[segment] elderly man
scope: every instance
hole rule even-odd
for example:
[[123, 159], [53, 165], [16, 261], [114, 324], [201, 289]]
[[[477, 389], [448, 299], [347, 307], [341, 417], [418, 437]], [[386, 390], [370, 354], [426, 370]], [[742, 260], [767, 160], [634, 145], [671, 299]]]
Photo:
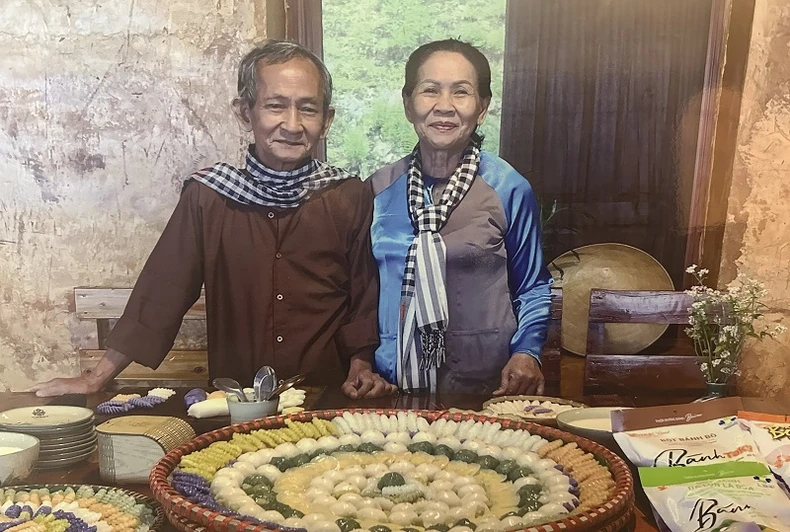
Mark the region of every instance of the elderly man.
[[372, 214], [372, 192], [366, 184], [344, 171], [312, 158], [313, 148], [326, 136], [333, 119], [331, 76], [319, 58], [296, 43], [271, 40], [244, 56], [238, 72], [238, 96], [232, 101], [236, 119], [254, 138], [242, 170], [221, 162], [188, 178], [178, 205], [140, 275], [124, 313], [106, 341], [109, 349], [92, 374], [70, 379], [56, 379], [33, 387], [39, 396], [98, 391], [133, 360], [153, 368], [159, 365], [173, 344], [183, 317], [205, 286], [210, 376], [232, 377], [248, 385], [260, 365], [272, 365], [282, 378], [305, 372], [314, 383], [340, 384], [351, 399], [392, 393], [396, 388], [371, 371], [372, 355], [378, 344], [377, 313], [378, 287], [376, 264], [371, 253], [369, 231]]

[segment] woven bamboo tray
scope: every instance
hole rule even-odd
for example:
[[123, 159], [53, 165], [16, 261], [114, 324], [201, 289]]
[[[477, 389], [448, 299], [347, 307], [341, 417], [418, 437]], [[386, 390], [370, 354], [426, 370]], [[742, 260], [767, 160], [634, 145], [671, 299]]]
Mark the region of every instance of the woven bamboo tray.
[[535, 400], [544, 401], [549, 401], [556, 404], [567, 405], [577, 408], [588, 408], [585, 404], [561, 398], [526, 395], [513, 395], [509, 396], [503, 396], [494, 398], [487, 401], [483, 404], [480, 413], [484, 415], [530, 422], [555, 427], [557, 427], [556, 417], [539, 417], [531, 416], [525, 413], [508, 415], [504, 414], [497, 414], [489, 410], [489, 406], [499, 403], [509, 401], [531, 401]]
[[86, 486], [96, 490], [104, 489], [122, 492], [133, 497], [138, 504], [142, 504], [146, 506], [153, 512], [154, 521], [149, 529], [153, 532], [160, 532], [163, 528], [165, 521], [165, 513], [160, 505], [152, 499], [137, 492], [127, 489], [114, 486], [97, 485], [89, 484], [29, 484], [25, 485], [20, 485], [6, 486], [5, 488], [12, 488], [16, 490], [26, 490], [47, 489], [51, 491], [49, 492], [71, 488], [76, 491], [79, 487]]
[[166, 514], [167, 518], [171, 524], [177, 531], [182, 532], [205, 532], [208, 530], [206, 528], [201, 526], [190, 523], [187, 519], [167, 513]]
[[[274, 416], [229, 426], [199, 436], [190, 442], [171, 451], [160, 460], [152, 470], [150, 477], [151, 487], [155, 498], [162, 506], [168, 518], [180, 531], [204, 530], [218, 532], [267, 532], [269, 528], [252, 522], [218, 513], [191, 502], [172, 487], [168, 478], [175, 469], [183, 456], [206, 447], [215, 441], [230, 440], [234, 433], [246, 433], [258, 429], [270, 429], [283, 427], [285, 418], [307, 423], [314, 418], [331, 419], [346, 411], [351, 412], [397, 415], [398, 409], [343, 409], [339, 410], [307, 411], [285, 416]], [[507, 418], [458, 412], [415, 410], [413, 412], [431, 422], [441, 417], [458, 421], [470, 419], [477, 421], [498, 421], [504, 429], [524, 429], [550, 440], [560, 439], [566, 442], [576, 442], [580, 449], [591, 453], [609, 468], [615, 483], [611, 498], [604, 504], [587, 511], [569, 515], [563, 519], [522, 529], [526, 532], [576, 532], [580, 531], [617, 532], [633, 519], [634, 509], [634, 490], [633, 479], [627, 466], [622, 459], [604, 447], [587, 439], [543, 425]]]

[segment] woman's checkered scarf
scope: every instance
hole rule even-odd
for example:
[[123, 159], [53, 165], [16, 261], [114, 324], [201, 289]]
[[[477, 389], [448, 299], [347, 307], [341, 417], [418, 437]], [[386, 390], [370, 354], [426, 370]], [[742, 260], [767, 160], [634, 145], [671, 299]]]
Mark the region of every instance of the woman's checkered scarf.
[[408, 170], [407, 193], [410, 218], [416, 234], [407, 254], [401, 293], [397, 373], [399, 387], [406, 391], [428, 390], [435, 391], [436, 381], [436, 370], [445, 360], [445, 333], [448, 323], [448, 311], [446, 289], [446, 247], [439, 232], [444, 227], [452, 212], [461, 202], [471, 187], [478, 170], [480, 158], [480, 149], [474, 141], [464, 152], [459, 165], [449, 180], [438, 203], [425, 205], [425, 187], [421, 169], [419, 144], [412, 153]]
[[226, 163], [218, 163], [211, 167], [194, 173], [190, 178], [200, 182], [224, 196], [246, 205], [255, 205], [284, 208], [296, 208], [308, 199], [315, 192], [334, 182], [356, 177], [346, 171], [317, 160], [311, 159], [306, 165], [292, 171], [275, 171], [263, 165], [254, 155], [254, 146], [250, 146], [246, 159], [246, 173]]

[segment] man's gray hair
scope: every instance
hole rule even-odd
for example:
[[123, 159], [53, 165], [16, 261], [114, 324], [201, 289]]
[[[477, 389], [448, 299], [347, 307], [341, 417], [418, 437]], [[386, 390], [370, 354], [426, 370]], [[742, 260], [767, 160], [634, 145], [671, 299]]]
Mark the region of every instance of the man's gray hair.
[[255, 106], [258, 90], [258, 64], [267, 65], [282, 64], [296, 58], [302, 58], [311, 61], [319, 71], [323, 96], [323, 110], [325, 115], [331, 103], [332, 93], [332, 79], [328, 70], [320, 58], [300, 44], [291, 41], [275, 40], [267, 40], [246, 54], [239, 65], [238, 78], [238, 97], [250, 107]]

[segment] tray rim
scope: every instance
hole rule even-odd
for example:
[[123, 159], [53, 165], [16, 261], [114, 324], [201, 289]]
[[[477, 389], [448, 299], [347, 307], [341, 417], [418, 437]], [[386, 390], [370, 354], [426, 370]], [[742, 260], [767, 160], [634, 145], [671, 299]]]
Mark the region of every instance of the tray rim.
[[[599, 525], [604, 528], [597, 528], [594, 532], [623, 532], [629, 524], [633, 522], [635, 514], [633, 505], [621, 516], [607, 525]], [[180, 532], [208, 532], [207, 528], [201, 525], [194, 524], [185, 518], [181, 517], [177, 515], [165, 512], [165, 516], [174, 528]]]
[[[308, 422], [314, 418], [329, 419], [340, 416], [345, 412], [356, 413], [371, 413], [383, 415], [395, 415], [403, 409], [351, 408], [347, 409], [307, 411], [286, 415], [278, 415], [227, 426], [198, 436], [191, 441], [172, 450], [159, 460], [152, 469], [149, 478], [154, 497], [161, 505], [165, 513], [210, 530], [225, 532], [267, 532], [273, 529], [243, 519], [216, 512], [192, 502], [173, 488], [168, 479], [184, 455], [204, 448], [216, 441], [229, 440], [234, 433], [247, 433], [252, 430], [284, 427], [286, 418], [295, 421]], [[617, 522], [634, 511], [634, 482], [628, 466], [620, 457], [603, 446], [586, 438], [545, 425], [488, 414], [451, 413], [445, 410], [409, 410], [431, 422], [441, 418], [457, 421], [467, 420], [499, 422], [502, 428], [524, 429], [552, 440], [561, 439], [566, 442], [575, 442], [584, 450], [592, 453], [599, 459], [605, 460], [615, 482], [611, 499], [598, 506], [580, 513], [569, 515], [559, 520], [519, 529], [520, 532], [561, 532], [589, 530], [604, 531], [613, 519]]]

